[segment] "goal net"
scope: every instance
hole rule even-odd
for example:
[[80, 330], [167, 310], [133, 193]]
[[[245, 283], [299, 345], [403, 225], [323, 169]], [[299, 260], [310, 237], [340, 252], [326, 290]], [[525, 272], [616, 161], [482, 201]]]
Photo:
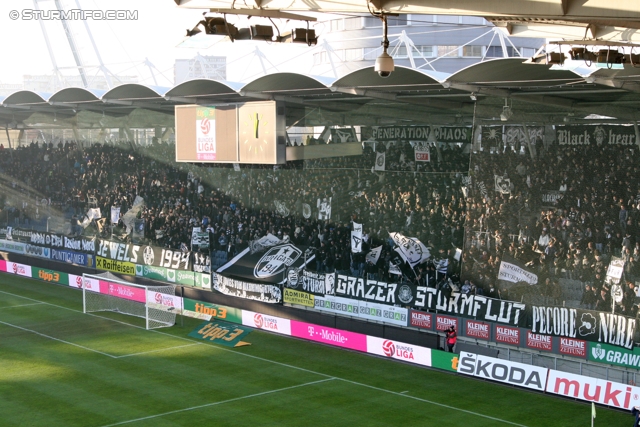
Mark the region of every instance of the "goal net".
[[110, 273], [106, 272], [99, 274], [83, 274], [83, 309], [84, 313], [103, 311], [111, 311], [142, 318], [146, 320], [146, 329], [169, 327], [175, 324], [176, 311], [181, 310], [181, 299], [175, 296], [175, 285], [149, 286], [126, 282]]

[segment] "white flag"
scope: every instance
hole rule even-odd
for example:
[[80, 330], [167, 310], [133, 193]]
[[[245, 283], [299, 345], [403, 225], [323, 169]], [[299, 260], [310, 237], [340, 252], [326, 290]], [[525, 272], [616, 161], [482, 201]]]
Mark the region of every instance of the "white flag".
[[502, 194], [510, 194], [511, 190], [510, 189], [510, 179], [498, 175], [494, 175], [495, 187], [495, 191], [496, 191]]
[[402, 275], [402, 273], [398, 265], [392, 264], [394, 263], [389, 262], [389, 274]]
[[382, 246], [372, 249], [366, 256], [366, 261], [376, 265], [380, 257], [382, 248]]
[[416, 238], [410, 238], [398, 233], [388, 233], [397, 247], [397, 250], [405, 262], [409, 263], [412, 268], [416, 265], [421, 263], [430, 258], [430, 251], [421, 241]]
[[363, 239], [362, 232], [362, 224], [360, 224], [353, 222], [353, 231], [351, 231], [351, 249], [353, 253], [358, 253], [362, 252], [362, 243]]
[[331, 197], [320, 199], [319, 197], [317, 200], [318, 216], [318, 220], [331, 220]]
[[376, 154], [376, 158], [375, 165], [374, 169], [377, 171], [385, 171], [385, 165], [386, 161], [385, 156], [385, 152], [377, 153]]
[[259, 239], [255, 240], [249, 242], [249, 248], [251, 253], [259, 252], [276, 245], [282, 243], [282, 240], [270, 233], [267, 234]]
[[122, 208], [113, 206], [111, 208], [111, 223], [113, 224], [117, 224], [120, 218], [120, 209]]

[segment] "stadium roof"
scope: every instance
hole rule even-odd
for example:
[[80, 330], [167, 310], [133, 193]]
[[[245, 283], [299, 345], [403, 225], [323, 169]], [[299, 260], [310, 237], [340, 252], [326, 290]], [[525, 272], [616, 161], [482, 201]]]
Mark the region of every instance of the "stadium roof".
[[477, 63], [452, 75], [399, 67], [387, 78], [380, 78], [370, 66], [336, 79], [289, 73], [275, 73], [244, 83], [198, 79], [182, 83], [172, 88], [125, 84], [106, 91], [78, 88], [65, 88], [51, 95], [22, 90], [0, 99], [0, 126], [42, 128], [103, 128], [114, 127], [145, 128], [159, 126], [173, 127], [173, 107], [182, 104], [218, 105], [263, 100], [277, 100], [287, 104], [287, 126], [414, 124], [471, 124], [474, 116], [477, 124], [500, 123], [500, 115], [506, 103], [514, 112], [509, 122], [546, 124], [561, 123], [566, 120], [579, 121], [590, 115], [607, 116], [624, 123], [639, 120], [640, 100], [640, 69], [625, 64], [623, 69], [587, 68], [582, 63], [557, 70], [548, 65], [524, 63], [522, 58], [504, 58]]
[[402, 0], [373, 0], [369, 1], [355, 0], [250, 0], [239, 2], [232, 0], [174, 0], [176, 4], [182, 7], [201, 9], [209, 9], [213, 12], [220, 9], [233, 13], [230, 9], [241, 10], [251, 10], [254, 15], [260, 11], [277, 12], [306, 12], [368, 14], [372, 11], [399, 14], [452, 15], [467, 15], [483, 17], [512, 35], [518, 36], [580, 40], [584, 38], [617, 41], [640, 41], [640, 35], [635, 30], [640, 29], [640, 10], [635, 1], [625, 0], [458, 0], [454, 2], [445, 0], [416, 0], [409, 2]]

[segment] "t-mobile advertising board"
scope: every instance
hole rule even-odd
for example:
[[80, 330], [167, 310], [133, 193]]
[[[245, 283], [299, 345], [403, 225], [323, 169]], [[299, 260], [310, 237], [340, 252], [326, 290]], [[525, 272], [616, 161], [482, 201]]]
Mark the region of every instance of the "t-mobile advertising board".
[[135, 301], [137, 302], [146, 303], [146, 293], [144, 288], [137, 288], [129, 286], [106, 281], [99, 280], [100, 289], [100, 293], [109, 295], [124, 299]]
[[332, 328], [291, 320], [291, 336], [340, 347], [365, 352], [367, 352], [367, 335], [356, 333]]

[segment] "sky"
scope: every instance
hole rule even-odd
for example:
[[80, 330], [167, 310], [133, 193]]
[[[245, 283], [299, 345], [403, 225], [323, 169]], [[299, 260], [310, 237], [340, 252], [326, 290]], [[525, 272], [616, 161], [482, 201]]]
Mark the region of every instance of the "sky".
[[[257, 73], [261, 73], [261, 67], [254, 52], [257, 46], [281, 72], [292, 65], [282, 64], [285, 60], [302, 55], [310, 60], [309, 47], [300, 45], [239, 42], [232, 43], [219, 37], [209, 36], [212, 46], [178, 47], [185, 39], [186, 28], [192, 28], [202, 17], [202, 10], [178, 8], [173, 0], [59, 0], [66, 10], [78, 9], [77, 2], [83, 10], [106, 11], [110, 10], [129, 11], [129, 16], [137, 14], [137, 19], [104, 20], [92, 19], [86, 20], [102, 60], [109, 70], [116, 74], [137, 77], [139, 83], [154, 84], [149, 67], [144, 65], [146, 58], [153, 65], [157, 83], [161, 86], [173, 86], [173, 66], [175, 59], [191, 58], [198, 54], [228, 56], [227, 79], [233, 81], [246, 80]], [[58, 67], [63, 74], [78, 74], [75, 68], [75, 62], [60, 20], [34, 19], [34, 0], [0, 1], [0, 36], [3, 41], [3, 58], [0, 64], [0, 84], [21, 84], [25, 75], [52, 74], [54, 68], [40, 24], [45, 27]], [[83, 64], [97, 66], [99, 62], [85, 27], [85, 20], [76, 19], [69, 21]], [[54, 0], [38, 0], [39, 8], [44, 11], [55, 9]], [[98, 73], [97, 67], [86, 71], [89, 75]], [[241, 24], [246, 18], [232, 18]], [[270, 68], [269, 60], [264, 63]]]

